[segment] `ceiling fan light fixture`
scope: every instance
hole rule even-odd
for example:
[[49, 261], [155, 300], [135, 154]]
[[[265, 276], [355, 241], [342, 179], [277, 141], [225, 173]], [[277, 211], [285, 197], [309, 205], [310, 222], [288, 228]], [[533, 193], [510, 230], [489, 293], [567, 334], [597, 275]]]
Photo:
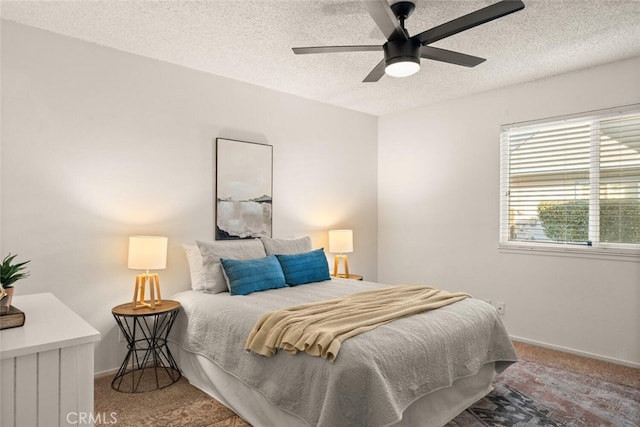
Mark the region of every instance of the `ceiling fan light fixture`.
[[386, 43], [383, 47], [385, 59], [385, 73], [394, 77], [406, 77], [416, 73], [420, 68], [420, 43], [413, 39], [392, 41]]
[[420, 70], [420, 64], [418, 58], [395, 58], [387, 62], [385, 69], [385, 73], [393, 77], [407, 77], [416, 73]]

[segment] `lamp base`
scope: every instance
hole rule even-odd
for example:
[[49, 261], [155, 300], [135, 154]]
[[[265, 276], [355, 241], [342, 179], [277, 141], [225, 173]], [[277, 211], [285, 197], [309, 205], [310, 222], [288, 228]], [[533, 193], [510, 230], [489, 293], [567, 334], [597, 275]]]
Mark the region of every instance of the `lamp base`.
[[[158, 274], [150, 274], [141, 274], [136, 276], [135, 288], [133, 298], [132, 307], [133, 309], [146, 308], [155, 309], [155, 305], [161, 305], [162, 302], [161, 297]], [[145, 300], [145, 289], [148, 281], [150, 292], [149, 304]]]
[[[347, 255], [336, 255], [334, 259], [334, 269], [333, 276], [336, 277], [341, 277], [345, 278], [346, 277], [348, 278], [349, 276], [348, 259]], [[340, 274], [338, 273], [339, 269], [339, 265], [341, 260], [343, 260], [345, 273], [344, 274]]]

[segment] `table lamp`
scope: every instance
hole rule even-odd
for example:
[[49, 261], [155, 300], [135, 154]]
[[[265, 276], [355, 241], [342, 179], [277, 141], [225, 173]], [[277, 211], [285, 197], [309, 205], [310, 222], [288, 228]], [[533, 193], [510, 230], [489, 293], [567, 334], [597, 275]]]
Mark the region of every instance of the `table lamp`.
[[[353, 230], [329, 230], [329, 252], [339, 254], [334, 257], [334, 269], [333, 276], [338, 277], [349, 277], [348, 262], [348, 257], [344, 254], [353, 252]], [[345, 271], [343, 275], [338, 274], [340, 261], [343, 261]]]
[[[150, 275], [149, 270], [166, 269], [167, 247], [168, 238], [161, 236], [132, 236], [129, 238], [128, 265], [128, 269], [145, 270], [145, 274], [137, 274], [136, 279], [132, 305], [133, 309], [147, 307], [152, 309], [161, 304], [161, 297], [158, 274], [154, 273]], [[148, 304], [145, 300], [145, 288], [147, 283], [149, 283], [150, 292]]]

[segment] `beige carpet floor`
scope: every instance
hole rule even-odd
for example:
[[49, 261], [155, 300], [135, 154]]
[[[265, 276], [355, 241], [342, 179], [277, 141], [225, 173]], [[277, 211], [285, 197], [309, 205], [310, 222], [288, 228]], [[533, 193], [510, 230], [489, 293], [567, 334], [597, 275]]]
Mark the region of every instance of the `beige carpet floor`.
[[[150, 392], [132, 394], [117, 392], [111, 388], [112, 376], [95, 379], [95, 404], [94, 413], [99, 414], [106, 420], [118, 420], [113, 425], [120, 427], [127, 426], [179, 426], [208, 427], [245, 427], [249, 425], [224, 406], [189, 384], [183, 377], [176, 383], [163, 389]], [[521, 359], [569, 371], [587, 375], [636, 388], [640, 388], [640, 370], [551, 350], [516, 342], [515, 346]]]
[[640, 370], [624, 366], [584, 357], [574, 355], [518, 342], [513, 343], [521, 359], [573, 372], [578, 373], [640, 389]]

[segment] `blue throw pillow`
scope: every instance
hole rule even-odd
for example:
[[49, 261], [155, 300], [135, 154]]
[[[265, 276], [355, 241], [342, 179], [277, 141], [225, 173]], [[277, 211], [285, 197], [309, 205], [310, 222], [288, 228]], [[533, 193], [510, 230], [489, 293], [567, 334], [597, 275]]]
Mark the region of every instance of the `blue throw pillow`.
[[314, 251], [299, 254], [281, 255], [276, 255], [284, 273], [285, 279], [288, 285], [292, 286], [321, 281], [330, 280], [329, 269], [326, 257], [322, 248]]
[[228, 280], [229, 288], [231, 295], [246, 295], [253, 292], [286, 287], [285, 278], [281, 267], [275, 256], [271, 255], [263, 258], [245, 260], [227, 259], [221, 258], [220, 261]]

